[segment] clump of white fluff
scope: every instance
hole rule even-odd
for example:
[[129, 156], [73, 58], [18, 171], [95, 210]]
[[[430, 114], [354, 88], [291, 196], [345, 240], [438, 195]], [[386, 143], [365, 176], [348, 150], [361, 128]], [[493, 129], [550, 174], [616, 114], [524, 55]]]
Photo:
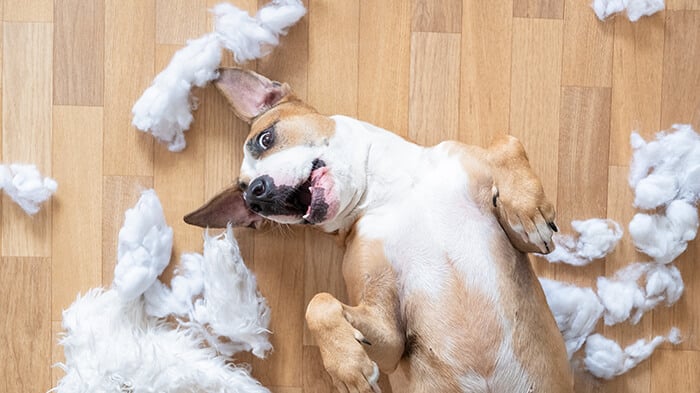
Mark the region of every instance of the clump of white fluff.
[[166, 223], [161, 204], [154, 190], [149, 190], [144, 192], [134, 208], [127, 210], [123, 227], [119, 230], [118, 243], [118, 262], [115, 268], [113, 285], [118, 293], [125, 301], [136, 299], [152, 285], [163, 271], [170, 261], [173, 239], [172, 229]]
[[594, 329], [603, 312], [604, 308], [594, 291], [589, 288], [580, 288], [573, 285], [543, 278], [540, 279], [547, 301], [565, 341], [568, 356], [571, 358], [574, 353], [579, 350]]
[[665, 342], [669, 342], [676, 344], [681, 342], [680, 331], [674, 327], [667, 336], [657, 336], [650, 341], [641, 339], [623, 349], [617, 343], [598, 334], [593, 335], [588, 338], [586, 345], [584, 363], [588, 371], [597, 377], [607, 379], [611, 379], [624, 373], [635, 367], [642, 361], [648, 358], [659, 345]]
[[48, 177], [42, 177], [35, 165], [19, 164], [12, 164], [8, 165], [0, 165], [0, 188], [16, 203], [28, 214], [33, 215], [39, 211], [39, 205], [45, 201], [56, 191], [57, 187], [56, 181]]
[[604, 257], [613, 251], [622, 236], [623, 232], [619, 224], [613, 220], [595, 218], [582, 221], [571, 221], [572, 228], [579, 234], [575, 237], [556, 234], [552, 237], [556, 247], [552, 252], [544, 256], [549, 262], [556, 263], [560, 262], [572, 265], [579, 266], [587, 265], [594, 260], [599, 259]]
[[657, 12], [662, 11], [665, 7], [663, 0], [593, 0], [591, 5], [597, 17], [601, 20], [605, 20], [611, 15], [625, 11], [629, 20], [633, 22], [637, 21], [643, 16], [649, 16]]
[[225, 48], [232, 52], [237, 62], [241, 63], [264, 56], [279, 43], [279, 36], [305, 15], [306, 10], [300, 0], [275, 0], [257, 12], [255, 17], [229, 4], [223, 3], [214, 7], [215, 23], [215, 31], [188, 42], [186, 46], [175, 54], [169, 64], [155, 79], [153, 83], [136, 102], [132, 109], [133, 119], [132, 124], [141, 131], [149, 132], [160, 141], [168, 144], [169, 150], [175, 152], [183, 150], [186, 146], [184, 133], [190, 126], [193, 120], [192, 111], [195, 105], [189, 94], [193, 86], [202, 87], [218, 77], [217, 69], [221, 62], [221, 49]]
[[198, 392], [270, 393], [251, 376], [247, 369], [232, 365], [227, 357], [218, 354], [214, 348], [207, 347], [201, 337], [186, 330], [176, 328], [163, 320], [145, 314], [143, 298], [125, 302], [114, 290], [93, 289], [75, 301], [63, 314], [62, 325], [64, 332], [59, 344], [64, 348], [66, 361], [57, 365], [66, 372], [52, 391], [59, 393], [92, 392], [160, 392], [165, 393]]

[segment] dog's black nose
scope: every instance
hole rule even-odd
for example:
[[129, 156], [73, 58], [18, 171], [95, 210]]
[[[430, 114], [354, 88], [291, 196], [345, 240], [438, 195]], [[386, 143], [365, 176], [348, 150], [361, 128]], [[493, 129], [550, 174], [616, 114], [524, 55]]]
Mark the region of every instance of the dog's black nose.
[[257, 178], [250, 184], [249, 189], [249, 193], [253, 195], [254, 197], [259, 198], [264, 198], [266, 193], [272, 188], [270, 182], [271, 184], [271, 179], [267, 176], [263, 176], [258, 178]]
[[252, 210], [257, 213], [261, 213], [265, 206], [269, 204], [275, 187], [272, 179], [270, 176], [264, 175], [253, 180], [247, 188], [245, 192], [245, 199]]

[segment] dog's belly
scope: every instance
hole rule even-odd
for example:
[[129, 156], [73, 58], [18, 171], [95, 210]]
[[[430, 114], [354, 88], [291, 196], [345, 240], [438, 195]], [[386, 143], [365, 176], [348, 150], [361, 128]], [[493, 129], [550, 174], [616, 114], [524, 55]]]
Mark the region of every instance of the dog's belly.
[[[465, 193], [442, 189], [441, 195], [425, 195], [418, 192], [380, 213], [365, 216], [358, 227], [363, 235], [383, 241], [386, 256], [396, 272], [402, 312], [406, 326], [407, 350], [403, 365], [411, 380], [411, 392], [461, 392], [516, 391], [528, 391], [528, 376], [513, 354], [511, 324], [501, 303], [502, 273], [499, 269], [500, 248], [513, 249], [495, 218], [487, 212], [482, 212]], [[418, 209], [418, 200], [433, 202], [432, 206]], [[491, 390], [495, 385], [502, 385], [503, 389]]]

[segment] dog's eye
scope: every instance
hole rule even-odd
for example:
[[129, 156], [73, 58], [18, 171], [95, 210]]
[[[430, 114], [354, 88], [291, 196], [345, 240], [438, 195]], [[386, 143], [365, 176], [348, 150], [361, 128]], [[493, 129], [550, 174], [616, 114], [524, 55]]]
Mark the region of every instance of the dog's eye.
[[272, 131], [268, 130], [263, 132], [258, 136], [258, 145], [264, 150], [266, 150], [270, 148], [274, 142], [274, 137], [272, 133]]

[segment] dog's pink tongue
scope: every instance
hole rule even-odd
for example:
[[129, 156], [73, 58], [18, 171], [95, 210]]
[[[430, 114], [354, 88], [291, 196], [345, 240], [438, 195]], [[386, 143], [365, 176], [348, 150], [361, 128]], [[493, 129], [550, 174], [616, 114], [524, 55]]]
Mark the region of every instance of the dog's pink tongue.
[[338, 209], [336, 205], [328, 202], [330, 198], [328, 198], [333, 188], [332, 176], [326, 176], [329, 170], [326, 166], [313, 171], [311, 175], [311, 182], [312, 186], [310, 187], [311, 195], [311, 203], [304, 218], [313, 223], [317, 223], [322, 221], [327, 217], [334, 214], [334, 209]]

